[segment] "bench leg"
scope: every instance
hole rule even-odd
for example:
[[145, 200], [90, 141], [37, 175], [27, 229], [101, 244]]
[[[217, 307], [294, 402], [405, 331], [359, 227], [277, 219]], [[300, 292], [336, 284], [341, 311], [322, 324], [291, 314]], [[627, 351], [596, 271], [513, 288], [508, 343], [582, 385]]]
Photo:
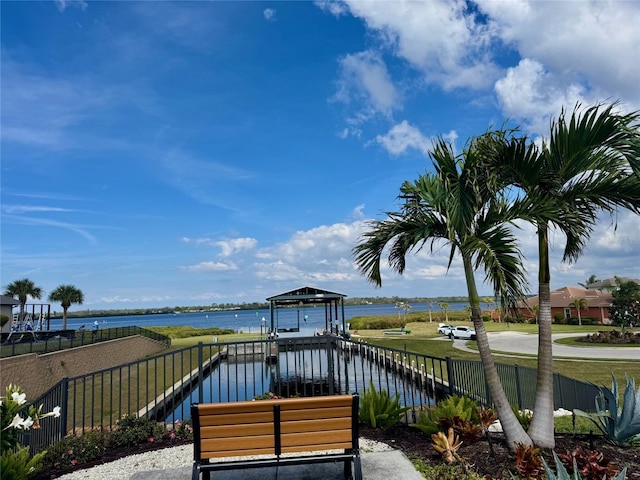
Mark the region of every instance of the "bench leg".
[[351, 460], [348, 460], [344, 462], [344, 480], [348, 480], [352, 478], [352, 473]]
[[362, 468], [361, 464], [361, 460], [359, 455], [354, 456], [354, 480], [363, 480]]

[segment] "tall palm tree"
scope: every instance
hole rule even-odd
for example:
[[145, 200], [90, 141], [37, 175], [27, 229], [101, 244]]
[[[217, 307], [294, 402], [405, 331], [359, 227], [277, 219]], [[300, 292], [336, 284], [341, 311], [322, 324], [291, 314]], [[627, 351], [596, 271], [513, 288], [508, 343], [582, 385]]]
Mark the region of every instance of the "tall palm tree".
[[532, 222], [537, 229], [539, 262], [538, 285], [539, 308], [538, 325], [539, 338], [536, 395], [533, 420], [528, 432], [535, 444], [544, 448], [553, 448], [555, 444], [553, 432], [553, 368], [551, 327], [552, 323], [550, 294], [549, 232], [554, 228], [563, 232], [566, 237], [563, 261], [574, 261], [578, 259], [601, 212], [615, 212], [619, 206], [640, 212], [640, 177], [638, 173], [640, 136], [638, 112], [618, 115], [616, 103], [606, 106], [598, 104], [583, 110], [577, 104], [570, 117], [563, 110], [557, 120], [552, 121], [549, 138], [539, 147], [525, 138], [516, 138], [503, 132], [489, 134], [495, 142], [486, 141], [480, 145], [492, 151], [483, 151], [483, 158], [489, 161], [488, 167], [506, 184], [511, 184], [534, 205], [555, 201], [556, 211], [534, 209]]
[[5, 295], [18, 298], [20, 306], [18, 321], [20, 330], [23, 330], [23, 323], [25, 315], [25, 306], [28, 297], [35, 299], [40, 299], [42, 295], [42, 289], [34, 284], [34, 282], [26, 278], [22, 279], [16, 280], [5, 287]]
[[67, 330], [67, 313], [71, 304], [82, 304], [84, 300], [84, 295], [81, 290], [72, 285], [60, 285], [51, 292], [49, 296], [49, 301], [56, 302], [60, 302], [63, 309], [63, 322], [62, 329]]
[[581, 310], [587, 310], [588, 308], [588, 303], [586, 299], [587, 298], [575, 298], [570, 304], [569, 302], [569, 307], [571, 307], [576, 308], [578, 317], [579, 325], [582, 326], [581, 314]]
[[492, 283], [496, 296], [502, 299], [502, 305], [513, 305], [523, 297], [526, 281], [519, 251], [509, 225], [510, 221], [530, 210], [522, 201], [508, 202], [493, 191], [490, 180], [484, 177], [472, 141], [460, 156], [456, 156], [450, 144], [441, 139], [430, 153], [436, 173], [421, 176], [414, 182], [403, 182], [399, 197], [404, 202], [400, 212], [387, 212], [385, 220], [371, 221], [359, 244], [354, 247], [355, 262], [361, 273], [377, 286], [382, 285], [381, 266], [383, 254], [389, 245], [388, 262], [391, 268], [401, 274], [405, 271], [407, 253], [420, 250], [428, 243], [432, 250], [436, 244], [444, 243], [450, 247], [449, 268], [457, 254], [462, 257], [473, 323], [477, 334], [477, 343], [491, 397], [498, 411], [505, 435], [512, 448], [518, 443], [531, 444], [530, 439], [516, 418], [502, 387], [489, 346], [487, 335], [481, 316], [480, 300], [475, 279], [475, 270], [484, 268], [486, 279]]

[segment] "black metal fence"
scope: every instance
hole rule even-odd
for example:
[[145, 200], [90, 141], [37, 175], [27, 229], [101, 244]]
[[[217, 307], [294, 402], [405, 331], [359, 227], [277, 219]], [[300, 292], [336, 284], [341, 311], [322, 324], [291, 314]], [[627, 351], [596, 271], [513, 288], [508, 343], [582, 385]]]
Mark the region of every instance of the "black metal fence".
[[[414, 407], [407, 412], [407, 422], [416, 422], [420, 410], [453, 393], [471, 395], [485, 404], [491, 403], [480, 362], [436, 357], [356, 342], [329, 335], [244, 342], [200, 344], [85, 375], [65, 379], [36, 401], [35, 405], [44, 404], [43, 411], [49, 411], [56, 405], [62, 406], [63, 415], [59, 418], [46, 418], [40, 430], [31, 430], [25, 440], [36, 453], [70, 433], [80, 433], [92, 429], [111, 429], [125, 415], [146, 416], [168, 424], [188, 419], [190, 403], [229, 402], [271, 395], [286, 397], [366, 392], [372, 384], [377, 391], [386, 390], [393, 396], [398, 394], [401, 404]], [[499, 373], [510, 401], [521, 409], [533, 407], [536, 370], [512, 365], [498, 364]], [[556, 408], [593, 410], [597, 389], [592, 385], [555, 375]]]
[[96, 330], [79, 330], [10, 332], [2, 334], [2, 344], [0, 348], [0, 357], [7, 357], [31, 353], [37, 353], [42, 354], [115, 339], [137, 335], [142, 335], [170, 346], [170, 338], [147, 329], [134, 326], [127, 327], [103, 328]]

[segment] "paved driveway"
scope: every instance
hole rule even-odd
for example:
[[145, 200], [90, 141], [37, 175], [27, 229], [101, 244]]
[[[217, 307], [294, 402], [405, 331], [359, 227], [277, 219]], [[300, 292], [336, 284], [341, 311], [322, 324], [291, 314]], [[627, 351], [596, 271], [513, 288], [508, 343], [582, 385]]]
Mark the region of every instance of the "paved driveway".
[[[640, 347], [614, 347], [571, 346], [554, 343], [557, 339], [569, 337], [584, 336], [584, 333], [570, 334], [565, 333], [563, 334], [553, 334], [553, 357], [569, 357], [589, 359], [608, 359], [631, 360], [640, 360]], [[487, 334], [492, 351], [508, 352], [518, 354], [529, 354], [536, 355], [538, 347], [538, 335], [519, 332], [502, 331], [504, 332], [492, 332]], [[458, 340], [454, 342], [454, 346], [463, 350], [470, 350], [465, 347], [466, 341]]]

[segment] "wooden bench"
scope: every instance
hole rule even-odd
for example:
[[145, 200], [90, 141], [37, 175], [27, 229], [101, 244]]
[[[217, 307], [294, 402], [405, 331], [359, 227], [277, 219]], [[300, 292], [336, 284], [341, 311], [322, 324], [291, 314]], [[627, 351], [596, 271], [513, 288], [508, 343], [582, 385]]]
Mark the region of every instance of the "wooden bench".
[[[335, 462], [344, 462], [344, 476], [349, 479], [362, 480], [362, 473], [359, 452], [359, 439], [358, 418], [359, 398], [358, 394], [299, 398], [277, 399], [208, 404], [192, 404], [191, 415], [194, 433], [194, 460], [192, 480], [199, 479], [201, 473], [204, 480], [209, 480], [209, 472], [226, 470]], [[241, 457], [260, 456], [256, 458], [212, 462], [211, 459], [229, 457]], [[295, 456], [281, 456], [289, 453], [301, 453]]]

